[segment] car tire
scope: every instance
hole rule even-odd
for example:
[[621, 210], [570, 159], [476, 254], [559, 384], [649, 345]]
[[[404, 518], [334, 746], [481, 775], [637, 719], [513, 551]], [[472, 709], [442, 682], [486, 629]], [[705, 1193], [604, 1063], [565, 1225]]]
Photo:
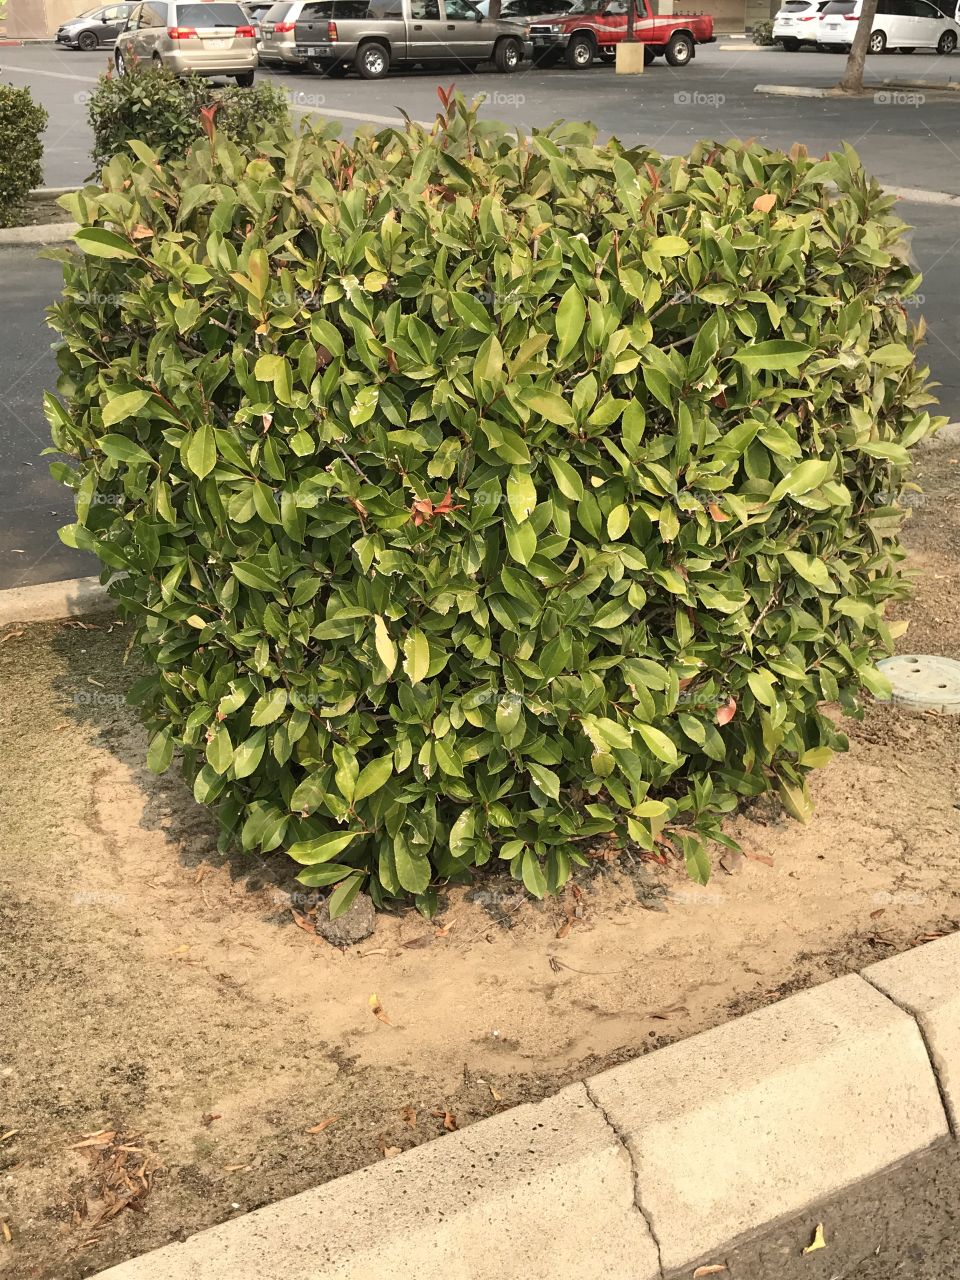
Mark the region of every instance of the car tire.
[[584, 33], [576, 33], [568, 42], [565, 53], [565, 61], [570, 69], [579, 70], [589, 68], [592, 64], [596, 55], [596, 44], [592, 37]]
[[781, 38], [780, 42], [784, 50], [790, 52], [797, 52], [800, 48], [800, 41], [793, 38]]
[[648, 46], [644, 45], [643, 55], [644, 65], [649, 66], [654, 62], [658, 55], [657, 51]]
[[523, 58], [523, 49], [519, 42], [511, 37], [498, 41], [494, 51], [494, 64], [498, 72], [505, 73], [511, 73], [517, 70]]
[[956, 33], [951, 31], [946, 31], [941, 36], [937, 46], [937, 52], [942, 55], [946, 55], [955, 51], [958, 43]]
[[675, 33], [671, 38], [666, 49], [666, 60], [672, 66], [686, 66], [694, 56], [694, 48], [693, 43], [689, 36], [682, 33]]
[[390, 59], [389, 52], [385, 45], [378, 41], [368, 41], [360, 47], [356, 56], [356, 69], [361, 77], [368, 80], [383, 79], [389, 69]]
[[77, 39], [77, 46], [80, 50], [88, 52], [97, 49], [99, 44], [99, 40], [95, 32], [87, 30], [80, 33]]
[[881, 31], [876, 31], [871, 33], [868, 46], [868, 52], [872, 54], [880, 54], [885, 51], [887, 44], [886, 35]]
[[114, 60], [117, 73], [120, 77], [124, 76], [126, 72], [126, 64], [123, 54], [118, 50], [116, 50]]
[[249, 88], [253, 88], [255, 81], [255, 72], [251, 70], [243, 73], [237, 74], [234, 78], [238, 87]]

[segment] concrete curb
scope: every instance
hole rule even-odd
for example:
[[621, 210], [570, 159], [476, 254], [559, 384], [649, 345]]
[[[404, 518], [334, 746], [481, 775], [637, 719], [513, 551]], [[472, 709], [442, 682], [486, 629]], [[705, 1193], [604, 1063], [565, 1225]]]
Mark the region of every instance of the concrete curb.
[[854, 974], [850, 974], [603, 1073], [535, 1105], [526, 1105], [102, 1272], [98, 1280], [320, 1280], [493, 1280], [522, 1275], [527, 1280], [650, 1280], [696, 1264], [714, 1252], [950, 1138], [949, 1117], [960, 1105], [960, 932]]
[[0, 229], [0, 246], [26, 246], [64, 243], [70, 240], [79, 228], [76, 222], [64, 222], [5, 228]]
[[822, 98], [831, 93], [832, 89], [809, 86], [801, 86], [774, 84], [757, 84], [752, 92], [778, 96], [813, 98]]
[[0, 627], [16, 623], [30, 623], [59, 620], [106, 610], [116, 606], [97, 576], [91, 576], [0, 591]]

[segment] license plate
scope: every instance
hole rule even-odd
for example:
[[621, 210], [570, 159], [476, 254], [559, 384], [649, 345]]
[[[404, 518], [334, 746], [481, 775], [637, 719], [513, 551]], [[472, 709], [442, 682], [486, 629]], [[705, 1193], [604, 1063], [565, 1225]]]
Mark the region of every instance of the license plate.
[[204, 42], [205, 47], [218, 49], [227, 48], [229, 47], [231, 42], [229, 38], [206, 38]]
[[319, 54], [319, 50], [316, 46], [312, 46], [306, 48], [306, 55], [309, 57], [317, 57]]

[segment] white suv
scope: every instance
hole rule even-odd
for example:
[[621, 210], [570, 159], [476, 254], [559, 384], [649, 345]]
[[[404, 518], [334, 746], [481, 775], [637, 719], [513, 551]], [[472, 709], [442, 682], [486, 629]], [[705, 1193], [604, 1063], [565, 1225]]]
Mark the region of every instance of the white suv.
[[796, 51], [804, 44], [816, 45], [818, 41], [818, 24], [819, 16], [830, 0], [787, 0], [774, 17], [772, 33], [773, 39], [779, 42], [785, 50]]
[[[869, 43], [869, 52], [876, 54], [890, 48], [910, 53], [915, 49], [934, 49], [941, 54], [953, 53], [960, 41], [960, 25], [953, 19], [947, 17], [928, 0], [879, 0]], [[818, 44], [825, 47], [849, 48], [855, 36], [862, 7], [862, 0], [830, 0], [821, 14], [818, 26]]]

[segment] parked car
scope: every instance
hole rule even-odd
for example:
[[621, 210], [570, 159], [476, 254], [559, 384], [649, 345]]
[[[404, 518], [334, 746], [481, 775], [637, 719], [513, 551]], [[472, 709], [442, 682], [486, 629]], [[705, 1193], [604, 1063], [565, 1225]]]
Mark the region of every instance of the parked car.
[[103, 6], [88, 10], [58, 27], [55, 39], [57, 44], [72, 48], [90, 51], [105, 45], [113, 44], [126, 23], [129, 13], [134, 8], [133, 2]]
[[569, 11], [575, 0], [503, 0], [499, 17], [511, 20], [525, 20], [531, 18], [558, 13], [565, 13]]
[[[869, 42], [869, 52], [880, 53], [889, 48], [911, 53], [916, 48], [935, 49], [941, 54], [953, 53], [960, 41], [960, 27], [955, 20], [947, 17], [928, 0], [879, 0]], [[827, 49], [849, 49], [855, 35], [862, 8], [862, 0], [830, 0], [821, 15], [818, 26], [818, 45]]]
[[295, 28], [307, 0], [281, 0], [272, 5], [262, 17], [260, 23], [260, 62], [271, 67], [291, 69], [304, 67], [304, 59], [296, 52]]
[[773, 39], [779, 42], [786, 51], [797, 51], [804, 43], [816, 46], [818, 39], [819, 17], [830, 0], [787, 0], [774, 17], [772, 32]]
[[499, 71], [512, 73], [531, 51], [521, 22], [487, 18], [471, 0], [308, 0], [296, 25], [296, 51], [316, 71], [341, 76], [353, 68], [365, 79], [381, 79], [392, 66], [419, 64], [428, 66], [450, 61], [469, 66], [492, 60]]
[[[625, 39], [627, 31], [629, 0], [576, 0], [566, 12], [557, 11], [528, 23], [528, 32], [533, 45], [534, 59], [542, 65], [551, 65], [563, 58], [571, 69], [589, 68], [597, 56], [611, 63], [615, 58], [616, 45]], [[708, 15], [654, 15], [649, 0], [638, 0], [634, 28], [636, 38], [644, 43], [644, 61], [648, 64], [663, 54], [672, 66], [686, 66], [695, 55], [696, 44], [715, 42], [712, 17]]]
[[133, 60], [138, 59], [166, 66], [179, 75], [190, 73], [233, 77], [241, 87], [254, 84], [257, 54], [254, 29], [240, 5], [232, 0], [150, 0], [134, 6], [126, 26], [117, 39], [114, 57], [118, 73], [122, 75]]
[[260, 35], [260, 26], [262, 19], [272, 6], [272, 0], [268, 0], [259, 3], [255, 0], [251, 3], [246, 0], [240, 0], [241, 5], [254, 29], [255, 34], [259, 45]]

